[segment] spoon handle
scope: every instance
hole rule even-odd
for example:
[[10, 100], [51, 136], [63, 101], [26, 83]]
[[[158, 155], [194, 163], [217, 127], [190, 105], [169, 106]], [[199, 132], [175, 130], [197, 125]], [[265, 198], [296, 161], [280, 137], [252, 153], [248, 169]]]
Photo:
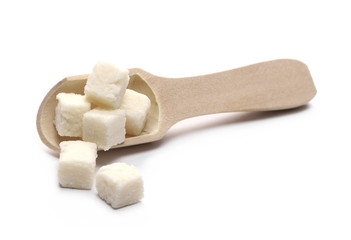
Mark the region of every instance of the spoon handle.
[[164, 78], [156, 77], [152, 81], [156, 88], [158, 98], [157, 102], [160, 103], [160, 109], [161, 119], [166, 119], [170, 126], [183, 119], [201, 115], [226, 112], [251, 111], [265, 111], [286, 109], [298, 107], [304, 105], [314, 97], [316, 93], [316, 89], [309, 71], [305, 64], [296, 60], [282, 59], [255, 64], [240, 68], [212, 74], [194, 77], [178, 78]]

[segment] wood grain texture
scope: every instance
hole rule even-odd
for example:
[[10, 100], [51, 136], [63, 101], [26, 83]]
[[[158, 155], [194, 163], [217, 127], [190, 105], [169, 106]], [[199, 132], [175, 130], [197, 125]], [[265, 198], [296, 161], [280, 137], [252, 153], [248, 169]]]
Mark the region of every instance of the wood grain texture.
[[[282, 59], [260, 63], [222, 72], [201, 76], [181, 78], [167, 78], [156, 76], [139, 68], [130, 69], [130, 79], [129, 88], [147, 95], [150, 99], [152, 104], [145, 128], [140, 136], [127, 137], [124, 143], [113, 147], [114, 148], [140, 144], [159, 140], [164, 136], [169, 128], [177, 122], [187, 118], [201, 115], [226, 112], [259, 111], [269, 111], [296, 108], [309, 102], [317, 93], [310, 72], [305, 64], [296, 60]], [[81, 75], [65, 78], [54, 86], [45, 97], [39, 109], [37, 116], [37, 127], [39, 135], [44, 144], [55, 151], [59, 151], [59, 142], [70, 138], [59, 137], [53, 123], [56, 104], [56, 95], [60, 92], [70, 92], [83, 94], [85, 85], [88, 75]]]

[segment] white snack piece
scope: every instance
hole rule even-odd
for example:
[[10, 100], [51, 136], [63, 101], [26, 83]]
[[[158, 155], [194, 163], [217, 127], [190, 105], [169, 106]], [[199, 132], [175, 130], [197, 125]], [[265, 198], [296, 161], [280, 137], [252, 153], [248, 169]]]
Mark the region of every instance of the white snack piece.
[[120, 109], [126, 110], [126, 133], [129, 135], [140, 135], [145, 125], [146, 119], [151, 106], [151, 102], [149, 98], [145, 95], [137, 92], [133, 90], [127, 89], [122, 101]]
[[139, 201], [143, 198], [143, 181], [139, 172], [135, 167], [124, 163], [115, 163], [108, 165], [104, 166], [99, 169], [96, 176], [96, 188], [99, 196], [114, 208], [118, 208], [126, 206], [135, 203]]
[[86, 96], [89, 101], [100, 107], [107, 108], [112, 108], [114, 109], [119, 108], [129, 82], [129, 73], [128, 69], [120, 68], [112, 64], [104, 62], [98, 62], [94, 67], [92, 72], [89, 76], [84, 90]]
[[64, 141], [60, 143], [60, 149], [61, 149], [59, 162], [58, 173], [59, 184], [63, 187], [81, 189], [91, 189], [93, 183], [94, 177], [94, 173], [96, 164], [97, 152], [97, 146], [95, 143], [79, 141]]
[[91, 109], [91, 105], [83, 95], [72, 93], [60, 93], [55, 97], [58, 101], [55, 111], [55, 121], [54, 121], [57, 131], [60, 136], [81, 137], [82, 135], [82, 122], [83, 114]]
[[125, 139], [126, 132], [125, 129], [126, 118], [124, 110], [117, 109], [115, 110], [109, 110], [98, 108], [96, 108], [85, 113], [83, 117], [83, 135], [82, 139], [85, 141], [97, 143], [98, 148], [102, 149], [106, 151], [110, 149], [114, 145], [122, 143]]

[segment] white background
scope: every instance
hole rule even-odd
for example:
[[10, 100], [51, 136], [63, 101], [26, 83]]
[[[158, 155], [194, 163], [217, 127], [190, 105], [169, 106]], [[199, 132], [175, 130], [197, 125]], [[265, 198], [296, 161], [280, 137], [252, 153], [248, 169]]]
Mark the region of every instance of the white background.
[[[0, 239], [15, 239], [33, 238], [38, 239], [200, 239], [205, 237], [213, 239], [351, 239], [351, 165], [350, 138], [351, 24], [349, 1], [173, 1], [37, 1], [11, 1], [1, 0], [0, 5], [1, 140], [0, 207]], [[296, 110], [272, 113], [231, 113], [193, 118], [176, 124], [161, 142], [100, 153], [97, 162], [98, 167], [113, 162], [126, 162], [139, 168], [145, 181], [145, 197], [141, 203], [115, 211], [97, 196], [95, 190], [83, 191], [59, 188], [57, 180], [57, 155], [41, 143], [36, 131], [36, 113], [42, 99], [55, 83], [67, 76], [89, 73], [93, 65], [100, 60], [110, 61], [126, 68], [138, 67], [160, 76], [175, 77], [191, 76], [216, 72], [278, 58], [291, 58], [301, 60], [308, 65], [318, 91], [317, 95], [307, 107]]]

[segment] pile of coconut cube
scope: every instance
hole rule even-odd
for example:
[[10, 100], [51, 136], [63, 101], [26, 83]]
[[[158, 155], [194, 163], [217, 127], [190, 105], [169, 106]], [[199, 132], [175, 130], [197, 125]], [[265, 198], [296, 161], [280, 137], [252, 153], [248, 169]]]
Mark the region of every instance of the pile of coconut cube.
[[[145, 125], [150, 108], [152, 103], [147, 96], [127, 88], [129, 81], [129, 71], [105, 62], [98, 62], [88, 78], [84, 90], [84, 95], [72, 93], [59, 93], [56, 98], [58, 102], [55, 111], [55, 124], [58, 134], [63, 137], [78, 137], [82, 140], [64, 141], [60, 143], [60, 156], [58, 174], [59, 182], [62, 187], [82, 189], [91, 189], [93, 185], [97, 153], [99, 149], [106, 151], [115, 145], [123, 143], [127, 135], [132, 136], [140, 135]], [[99, 196], [114, 208], [118, 208], [138, 202], [143, 196], [143, 184], [140, 174], [136, 168], [123, 163], [116, 163], [107, 166], [101, 167], [96, 174], [96, 188]]]

